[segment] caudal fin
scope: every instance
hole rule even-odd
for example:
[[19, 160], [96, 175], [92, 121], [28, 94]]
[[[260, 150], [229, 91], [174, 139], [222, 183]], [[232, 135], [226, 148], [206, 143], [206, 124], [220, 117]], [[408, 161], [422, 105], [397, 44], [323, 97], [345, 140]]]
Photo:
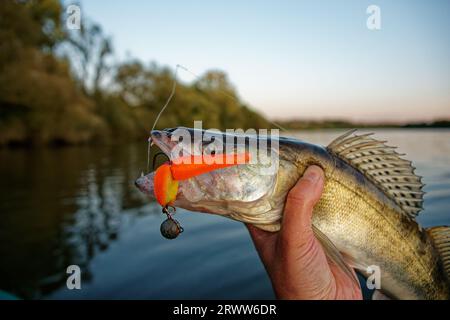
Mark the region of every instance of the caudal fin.
[[437, 226], [439, 227], [434, 227], [427, 229], [427, 231], [431, 237], [434, 244], [438, 252], [448, 279], [450, 280], [450, 226]]

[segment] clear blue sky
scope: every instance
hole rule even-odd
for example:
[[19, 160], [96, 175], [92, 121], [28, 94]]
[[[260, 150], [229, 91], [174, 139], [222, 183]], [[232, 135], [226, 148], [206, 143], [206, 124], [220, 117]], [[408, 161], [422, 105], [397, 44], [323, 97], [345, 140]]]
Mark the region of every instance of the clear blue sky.
[[[112, 36], [118, 59], [124, 59], [128, 54], [145, 62], [153, 61], [171, 66], [181, 64], [198, 74], [210, 69], [226, 70], [243, 100], [273, 119], [286, 119], [297, 117], [313, 119], [338, 118], [367, 121], [395, 121], [428, 120], [440, 117], [450, 117], [450, 0], [416, 0], [366, 1], [362, 0], [322, 1], [233, 1], [85, 1], [81, 1], [83, 14], [100, 23], [107, 34]], [[371, 31], [366, 28], [367, 8], [372, 3], [381, 8], [381, 30]], [[193, 79], [189, 74], [183, 74], [183, 80]]]

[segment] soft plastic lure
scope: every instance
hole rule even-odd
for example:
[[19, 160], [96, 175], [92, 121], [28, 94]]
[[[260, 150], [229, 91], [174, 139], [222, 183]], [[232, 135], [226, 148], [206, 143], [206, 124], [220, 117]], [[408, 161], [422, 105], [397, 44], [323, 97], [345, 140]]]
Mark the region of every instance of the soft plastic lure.
[[155, 197], [159, 204], [164, 208], [171, 206], [176, 199], [179, 183], [179, 181], [188, 179], [212, 171], [240, 164], [248, 163], [250, 160], [250, 153], [243, 153], [241, 154], [232, 154], [198, 155], [194, 155], [178, 158], [176, 163], [169, 161], [160, 166], [156, 171], [154, 177], [154, 191]]

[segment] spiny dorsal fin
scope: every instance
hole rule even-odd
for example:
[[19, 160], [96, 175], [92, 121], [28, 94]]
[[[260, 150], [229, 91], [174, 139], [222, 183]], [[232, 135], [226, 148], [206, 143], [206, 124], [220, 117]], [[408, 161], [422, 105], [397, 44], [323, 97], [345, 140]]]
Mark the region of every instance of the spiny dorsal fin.
[[355, 129], [342, 135], [330, 143], [326, 148], [331, 152], [358, 170], [370, 179], [374, 183], [404, 211], [410, 218], [414, 218], [422, 210], [423, 196], [421, 177], [416, 175], [410, 161], [401, 158], [402, 155], [395, 151], [395, 147], [387, 146], [384, 141], [380, 141], [371, 137], [372, 133], [357, 135]]
[[436, 227], [428, 228], [427, 231], [431, 237], [433, 241], [434, 245], [439, 253], [442, 263], [447, 275], [447, 276], [450, 281], [450, 226], [440, 226]]

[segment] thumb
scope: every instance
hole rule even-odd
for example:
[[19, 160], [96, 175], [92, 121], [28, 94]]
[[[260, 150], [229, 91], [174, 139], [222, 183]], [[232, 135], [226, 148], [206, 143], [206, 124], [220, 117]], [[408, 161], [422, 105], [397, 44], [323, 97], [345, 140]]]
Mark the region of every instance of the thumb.
[[318, 202], [322, 193], [324, 185], [324, 175], [323, 170], [319, 167], [314, 165], [307, 168], [303, 175], [296, 184], [290, 191], [288, 195], [285, 207], [283, 219], [282, 223], [281, 236], [286, 239], [294, 245], [297, 243], [309, 238], [312, 234], [312, 229], [311, 222], [314, 205]]
[[[310, 166], [305, 172], [303, 176], [291, 190], [288, 195], [286, 202], [278, 246], [282, 259], [288, 266], [286, 272], [288, 279], [295, 279], [295, 281], [288, 280], [288, 284], [293, 282], [301, 284], [303, 295], [294, 295], [299, 299], [315, 297], [315, 299], [322, 297], [331, 291], [333, 282], [333, 275], [328, 263], [325, 253], [314, 235], [312, 228], [312, 216], [314, 205], [319, 201], [324, 185], [324, 174], [321, 168], [317, 166]], [[297, 289], [287, 286], [280, 288], [278, 292], [278, 296], [289, 296]]]

